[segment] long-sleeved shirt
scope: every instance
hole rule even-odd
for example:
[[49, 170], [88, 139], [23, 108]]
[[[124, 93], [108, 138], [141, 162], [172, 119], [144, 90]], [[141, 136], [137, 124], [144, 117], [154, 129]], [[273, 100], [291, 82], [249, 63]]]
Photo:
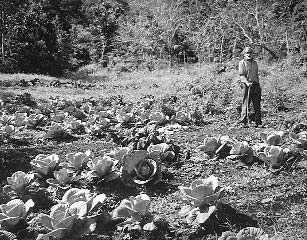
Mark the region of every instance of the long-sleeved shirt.
[[258, 66], [257, 62], [253, 60], [249, 61], [248, 61], [244, 59], [239, 62], [239, 75], [242, 76], [246, 76], [248, 82], [255, 82], [259, 83]]

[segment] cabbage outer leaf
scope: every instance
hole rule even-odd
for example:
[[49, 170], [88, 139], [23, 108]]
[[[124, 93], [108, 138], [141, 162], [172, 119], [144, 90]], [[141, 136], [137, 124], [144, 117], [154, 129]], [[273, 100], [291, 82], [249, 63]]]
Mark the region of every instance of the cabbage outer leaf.
[[69, 214], [72, 215], [76, 215], [81, 218], [86, 216], [87, 214], [87, 206], [86, 202], [82, 201], [80, 201], [73, 203], [69, 208]]
[[25, 217], [27, 212], [26, 211], [25, 205], [23, 201], [19, 199], [14, 199], [5, 204], [0, 205], [0, 212], [1, 212], [9, 217]]
[[203, 211], [198, 212], [197, 216], [196, 217], [196, 221], [201, 224], [205, 222], [216, 210], [217, 209], [216, 206], [211, 206], [207, 209], [205, 210], [209, 210], [207, 212], [203, 212]]

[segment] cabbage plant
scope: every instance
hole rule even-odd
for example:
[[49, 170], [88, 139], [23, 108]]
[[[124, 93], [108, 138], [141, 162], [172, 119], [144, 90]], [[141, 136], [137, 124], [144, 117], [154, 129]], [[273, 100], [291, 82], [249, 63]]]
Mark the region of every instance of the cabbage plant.
[[303, 148], [303, 149], [307, 150], [307, 131], [304, 131], [297, 134], [293, 133], [288, 134], [294, 143], [296, 143], [299, 148]]
[[179, 213], [180, 216], [185, 217], [188, 223], [196, 222], [200, 224], [204, 223], [217, 209], [215, 205], [216, 201], [220, 199], [223, 189], [217, 185], [219, 184], [217, 177], [213, 176], [203, 179], [196, 180], [191, 183], [189, 187], [180, 186], [179, 188], [181, 193], [183, 202], [187, 205], [183, 206]]
[[[43, 239], [64, 238], [73, 237], [78, 238], [85, 234], [95, 231], [97, 220], [100, 215], [101, 214], [97, 212], [106, 199], [105, 194], [95, 195], [96, 194], [91, 194], [89, 190], [84, 189], [72, 188], [65, 193], [60, 202], [56, 205], [52, 207], [49, 215], [41, 214], [36, 218], [34, 222], [39, 225], [43, 226], [50, 232], [46, 234], [40, 234], [38, 239]], [[104, 214], [104, 219], [99, 218], [100, 221], [108, 222], [110, 217], [110, 216]]]
[[42, 175], [42, 176], [46, 176], [52, 173], [55, 167], [58, 165], [59, 161], [59, 156], [56, 154], [47, 155], [43, 154], [40, 154], [36, 156], [30, 163], [35, 171]]
[[251, 146], [245, 141], [241, 142], [237, 142], [233, 145], [231, 150], [230, 151], [230, 155], [234, 155], [232, 156], [243, 158], [242, 160], [244, 160], [247, 162], [253, 162], [254, 156], [254, 152]]
[[230, 140], [229, 136], [224, 136], [218, 135], [217, 137], [209, 136], [204, 139], [203, 144], [197, 147], [197, 149], [206, 153], [217, 153], [218, 149], [219, 149], [226, 145]]
[[64, 120], [68, 115], [68, 113], [63, 111], [54, 111], [54, 112], [50, 114], [51, 119], [52, 121], [60, 123], [64, 121]]
[[13, 125], [14, 123], [15, 117], [13, 115], [9, 115], [3, 114], [5, 115], [0, 116], [0, 124], [5, 125]]
[[158, 125], [162, 125], [166, 123], [169, 119], [161, 112], [154, 112], [150, 114], [149, 117], [150, 121], [153, 122]]
[[13, 124], [17, 127], [18, 127], [26, 125], [27, 119], [27, 113], [15, 113], [15, 124]]
[[22, 171], [18, 171], [14, 173], [13, 173], [11, 177], [7, 177], [7, 183], [9, 184], [4, 187], [5, 191], [6, 192], [13, 191], [17, 193], [23, 193], [26, 187], [30, 185], [34, 178], [34, 174], [32, 173], [25, 173]]
[[27, 127], [31, 128], [35, 128], [40, 125], [44, 123], [45, 122], [47, 118], [42, 114], [32, 114], [26, 119], [26, 123]]
[[130, 218], [136, 221], [140, 221], [146, 216], [150, 215], [149, 208], [151, 204], [151, 202], [150, 197], [146, 194], [143, 193], [135, 197], [132, 196], [128, 199], [124, 199], [117, 208], [114, 209], [113, 213], [113, 217], [115, 218], [122, 217], [126, 218]]
[[283, 240], [282, 236], [276, 235], [271, 238], [270, 238], [267, 233], [266, 235], [262, 229], [254, 227], [247, 227], [245, 228], [240, 230], [237, 234], [233, 232], [229, 231], [223, 232], [221, 236], [217, 239], [220, 240]]
[[143, 99], [140, 103], [140, 107], [144, 109], [145, 110], [150, 109], [150, 108], [154, 102], [154, 99], [152, 98], [147, 98]]
[[142, 185], [149, 183], [154, 184], [158, 183], [161, 180], [162, 176], [160, 163], [158, 159], [149, 158], [147, 151], [143, 150], [136, 150], [132, 152], [127, 154], [123, 158], [123, 164], [121, 173], [121, 177], [124, 184], [128, 186], [134, 186], [135, 184]]
[[92, 211], [96, 208], [98, 203], [102, 203], [104, 202], [106, 198], [105, 194], [98, 194], [100, 195], [92, 194], [88, 189], [84, 189], [72, 188], [68, 190], [67, 190], [63, 196], [61, 202], [63, 204], [68, 204], [70, 205], [76, 202], [82, 201], [86, 203], [88, 211]]
[[134, 197], [132, 196], [128, 199], [123, 199], [119, 206], [113, 210], [112, 217], [115, 219], [119, 218], [123, 218], [126, 220], [125, 221], [117, 226], [120, 228], [124, 228], [128, 227], [130, 229], [139, 229], [150, 230], [155, 227], [152, 222], [153, 218], [152, 214], [149, 212], [149, 208], [151, 204], [151, 202], [150, 197], [146, 194], [142, 193]]
[[285, 133], [284, 131], [271, 131], [269, 132], [264, 132], [260, 133], [260, 135], [262, 139], [266, 143], [269, 145], [278, 145], [280, 144]]
[[104, 180], [111, 180], [118, 177], [117, 172], [116, 174], [114, 166], [115, 167], [118, 161], [114, 159], [109, 156], [106, 155], [102, 157], [98, 157], [91, 159], [88, 163], [87, 161], [87, 165], [91, 171], [90, 172], [90, 176], [106, 179]]
[[203, 144], [198, 147], [198, 149], [202, 151], [207, 153], [214, 152], [221, 146], [220, 135], [217, 137], [209, 137], [209, 136], [205, 138]]
[[85, 133], [95, 136], [96, 135], [100, 135], [104, 132], [103, 128], [99, 125], [95, 123], [95, 124], [86, 125], [85, 128]]
[[86, 165], [89, 160], [90, 160], [92, 156], [92, 152], [89, 150], [85, 151], [87, 152], [80, 152], [67, 154], [66, 157], [65, 161], [60, 164], [60, 166], [73, 169], [74, 171], [78, 171], [83, 169]]
[[73, 118], [67, 118], [64, 120], [64, 124], [65, 124], [67, 129], [76, 130], [80, 129], [80, 128], [84, 127], [83, 122], [80, 120], [78, 120], [72, 117]]
[[180, 111], [176, 112], [176, 113], [173, 119], [172, 119], [173, 121], [178, 123], [181, 124], [186, 124], [190, 122], [191, 122], [191, 118], [190, 114], [184, 111]]
[[117, 121], [123, 124], [127, 124], [130, 123], [135, 122], [135, 117], [134, 113], [130, 113], [122, 112], [123, 113], [119, 113], [116, 115], [116, 119], [119, 120]]
[[82, 111], [88, 114], [92, 112], [93, 105], [89, 102], [86, 102], [85, 104], [84, 102], [80, 108]]
[[[74, 236], [80, 237], [84, 234], [89, 233], [94, 231], [96, 227], [96, 221], [92, 218], [88, 218], [84, 217], [84, 212], [86, 215], [86, 212], [83, 205], [73, 206], [71, 209], [69, 205], [61, 204], [57, 204], [51, 208], [51, 211], [49, 215], [43, 214], [39, 214], [36, 220], [36, 224], [45, 228], [49, 232], [45, 234], [39, 234], [36, 240], [45, 240], [57, 238], [66, 238]], [[78, 225], [78, 218], [81, 217], [83, 218], [79, 220], [83, 223]], [[75, 233], [78, 232], [79, 236]]]
[[149, 120], [150, 112], [150, 110], [138, 109], [136, 113], [137, 113], [137, 115], [138, 119], [142, 121], [146, 121]]
[[174, 159], [176, 156], [175, 152], [171, 150], [171, 145], [170, 145], [166, 143], [162, 143], [158, 144], [150, 145], [147, 149], [147, 150], [151, 157], [152, 156], [156, 156], [160, 158], [162, 162], [163, 161], [166, 160], [170, 161]]
[[0, 132], [1, 132], [6, 136], [12, 136], [15, 132], [16, 129], [15, 129], [14, 125], [4, 125], [4, 126], [0, 128]]
[[110, 110], [101, 110], [97, 112], [97, 117], [98, 115], [99, 119], [108, 118], [113, 118], [115, 117], [114, 113]]
[[264, 150], [264, 152], [259, 154], [259, 157], [263, 159], [267, 164], [273, 167], [280, 167], [285, 159], [286, 159], [288, 154], [290, 151], [290, 149], [277, 146], [267, 146]]
[[66, 168], [61, 168], [60, 170], [56, 171], [53, 172], [54, 178], [47, 179], [46, 182], [52, 186], [57, 188], [58, 187], [63, 187], [67, 184], [72, 182], [75, 176], [73, 171]]
[[29, 211], [34, 205], [33, 199], [29, 199], [25, 204], [21, 199], [14, 199], [5, 204], [0, 205], [0, 228], [2, 227], [13, 230], [20, 221], [21, 219], [25, 219]]
[[242, 141], [244, 142], [236, 142], [233, 146], [230, 152], [231, 155], [241, 155], [246, 154], [250, 151], [252, 150], [252, 149], [246, 141]]
[[104, 129], [110, 126], [111, 120], [108, 118], [99, 118], [99, 119], [96, 124], [101, 128]]
[[66, 124], [55, 123], [57, 122], [52, 122], [50, 127], [47, 131], [44, 137], [44, 138], [49, 139], [61, 139], [67, 136], [68, 134], [67, 129], [65, 125]]
[[109, 153], [107, 155], [121, 162], [122, 162], [123, 159], [125, 155], [132, 152], [134, 150], [128, 147], [121, 147], [113, 150]]

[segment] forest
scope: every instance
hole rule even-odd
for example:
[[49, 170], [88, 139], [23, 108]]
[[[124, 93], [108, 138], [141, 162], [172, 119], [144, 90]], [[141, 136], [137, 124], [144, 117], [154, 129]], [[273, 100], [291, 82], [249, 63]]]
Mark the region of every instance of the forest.
[[179, 63], [227, 62], [239, 56], [244, 46], [249, 45], [254, 47], [258, 58], [271, 62], [291, 57], [299, 64], [303, 64], [305, 60], [307, 33], [306, 25], [307, 7], [307, 1], [293, 0], [159, 0], [0, 0], [0, 14], [1, 51], [0, 72], [7, 73], [36, 73], [54, 76], [61, 76], [67, 72], [76, 70], [85, 65], [94, 63], [100, 66], [112, 68], [119, 64], [126, 71], [132, 71], [142, 68], [150, 70]]

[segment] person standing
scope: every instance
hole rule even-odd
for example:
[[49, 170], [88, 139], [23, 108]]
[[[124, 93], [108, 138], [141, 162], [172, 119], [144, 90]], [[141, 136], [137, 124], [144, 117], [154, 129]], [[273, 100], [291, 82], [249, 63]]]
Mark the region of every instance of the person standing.
[[244, 57], [239, 63], [238, 71], [239, 71], [241, 86], [243, 93], [242, 107], [240, 119], [238, 123], [242, 123], [245, 125], [247, 124], [249, 115], [248, 110], [251, 101], [253, 106], [255, 114], [255, 118], [254, 119], [256, 126], [262, 125], [261, 116], [261, 90], [259, 82], [258, 65], [253, 56], [253, 51], [251, 47], [246, 47], [243, 52]]

